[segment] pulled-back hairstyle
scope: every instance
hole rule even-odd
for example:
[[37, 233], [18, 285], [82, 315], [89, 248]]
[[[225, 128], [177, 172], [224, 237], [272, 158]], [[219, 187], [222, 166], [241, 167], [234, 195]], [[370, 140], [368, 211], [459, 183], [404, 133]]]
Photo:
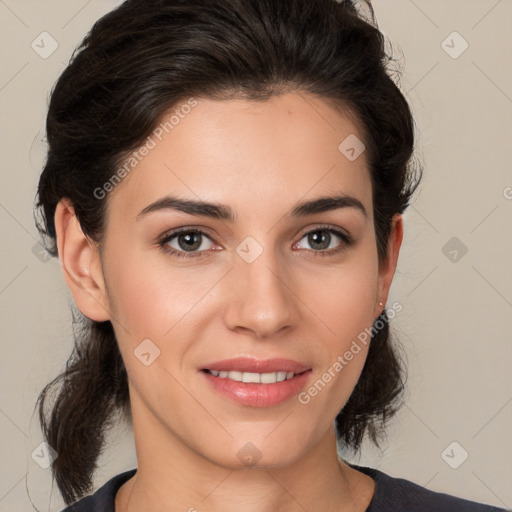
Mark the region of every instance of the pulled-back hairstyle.
[[[376, 25], [370, 4], [363, 4], [365, 16], [352, 1], [318, 0], [128, 0], [96, 22], [75, 53], [52, 91], [46, 126], [49, 153], [39, 183], [36, 216], [39, 229], [52, 256], [57, 256], [54, 213], [61, 198], [70, 198], [84, 234], [101, 243], [108, 194], [100, 199], [95, 191], [110, 180], [127, 155], [142, 144], [169, 109], [191, 97], [221, 99], [243, 98], [258, 101], [293, 90], [308, 92], [349, 113], [361, 125], [372, 184], [375, 231], [379, 262], [385, 261], [392, 215], [404, 212], [420, 180], [421, 168], [413, 166], [414, 122], [407, 102], [390, 76], [392, 57], [385, 49], [386, 41]], [[95, 322], [82, 316], [75, 325], [75, 345], [63, 372], [43, 389], [36, 404], [45, 439], [59, 453], [51, 468], [65, 502], [69, 504], [91, 491], [93, 478], [108, 428], [112, 427], [119, 412], [126, 421], [131, 421], [127, 376], [111, 322]], [[342, 445], [358, 451], [366, 433], [376, 444], [386, 422], [401, 404], [405, 375], [401, 359], [391, 344], [386, 309], [377, 319], [383, 327], [372, 332], [370, 347], [362, 373], [347, 403], [336, 417], [336, 437]], [[53, 390], [54, 400], [49, 408], [48, 400]]]

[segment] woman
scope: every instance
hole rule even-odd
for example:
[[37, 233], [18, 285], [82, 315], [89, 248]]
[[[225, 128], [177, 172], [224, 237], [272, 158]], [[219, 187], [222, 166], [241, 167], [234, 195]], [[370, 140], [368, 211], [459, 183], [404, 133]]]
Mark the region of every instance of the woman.
[[[64, 373], [46, 387], [40, 397], [40, 417], [46, 440], [58, 454], [51, 467], [69, 511], [189, 510], [490, 511], [499, 509], [432, 492], [373, 469], [351, 465], [338, 457], [335, 443], [357, 451], [366, 433], [375, 442], [400, 403], [404, 377], [399, 356], [390, 341], [388, 323], [402, 305], [386, 305], [403, 235], [402, 216], [421, 177], [411, 162], [414, 123], [407, 102], [389, 76], [382, 33], [348, 1], [257, 0], [129, 0], [97, 22], [56, 84], [50, 103], [47, 124], [49, 151], [38, 192], [43, 221], [40, 227], [54, 255], [58, 255], [81, 320], [75, 350]], [[87, 498], [106, 432], [119, 418], [133, 424], [138, 468], [119, 474]], [[60, 386], [57, 400], [47, 412], [46, 399], [56, 383]]]

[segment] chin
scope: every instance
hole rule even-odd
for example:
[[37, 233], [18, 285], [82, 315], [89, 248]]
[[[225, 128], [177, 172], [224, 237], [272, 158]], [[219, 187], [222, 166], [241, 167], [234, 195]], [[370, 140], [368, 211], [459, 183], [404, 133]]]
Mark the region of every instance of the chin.
[[288, 466], [297, 460], [301, 455], [305, 448], [297, 449], [301, 445], [296, 442], [291, 443], [288, 437], [286, 443], [283, 437], [277, 437], [273, 440], [265, 439], [263, 435], [252, 440], [232, 439], [230, 443], [218, 444], [220, 449], [222, 445], [222, 452], [203, 454], [213, 463], [231, 470], [239, 470], [243, 468], [267, 470], [268, 469], [279, 469]]

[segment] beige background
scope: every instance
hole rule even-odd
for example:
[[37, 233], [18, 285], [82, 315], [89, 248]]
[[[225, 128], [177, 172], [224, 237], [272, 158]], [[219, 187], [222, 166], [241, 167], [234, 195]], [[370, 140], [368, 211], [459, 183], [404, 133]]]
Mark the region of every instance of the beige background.
[[[414, 203], [405, 216], [406, 233], [389, 304], [398, 299], [405, 307], [392, 324], [406, 350], [409, 362], [408, 402], [389, 429], [389, 438], [381, 451], [368, 447], [356, 462], [373, 465], [393, 475], [404, 477], [429, 488], [505, 507], [512, 507], [512, 371], [511, 319], [512, 315], [512, 30], [512, 2], [508, 0], [392, 0], [374, 2], [381, 30], [390, 37], [406, 69], [400, 83], [414, 110], [419, 132], [419, 156], [425, 165], [424, 181]], [[56, 487], [51, 486], [50, 470], [41, 468], [30, 456], [42, 439], [34, 409], [35, 400], [42, 387], [62, 369], [71, 349], [69, 298], [57, 260], [42, 261], [32, 251], [38, 238], [31, 211], [44, 152], [42, 141], [48, 93], [77, 44], [96, 19], [118, 3], [104, 0], [0, 0], [1, 44], [0, 106], [2, 111], [0, 213], [1, 233], [0, 308], [2, 336], [0, 415], [0, 511], [59, 510], [64, 506]], [[102, 458], [96, 480], [98, 486], [117, 473], [136, 466], [131, 431], [122, 430], [112, 435], [112, 443]], [[44, 60], [30, 46], [46, 30], [59, 43], [56, 51]], [[470, 455], [458, 469], [452, 469], [441, 455], [453, 441], [460, 444], [448, 451], [450, 463], [460, 462], [464, 449]], [[466, 40], [469, 46], [465, 52], [453, 59]], [[463, 245], [468, 251], [461, 257]]]

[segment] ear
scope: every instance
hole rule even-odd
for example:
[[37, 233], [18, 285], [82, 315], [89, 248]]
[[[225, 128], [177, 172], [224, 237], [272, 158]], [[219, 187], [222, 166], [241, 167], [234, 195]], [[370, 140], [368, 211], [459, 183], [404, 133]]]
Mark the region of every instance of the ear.
[[[383, 311], [386, 304], [393, 277], [396, 269], [399, 252], [403, 238], [403, 219], [401, 214], [395, 214], [391, 220], [391, 225], [388, 243], [386, 259], [379, 264], [378, 286], [375, 311], [375, 317], [378, 317]], [[384, 306], [379, 306], [380, 301]]]
[[110, 320], [111, 316], [109, 311], [103, 274], [98, 248], [84, 234], [76, 217], [72, 203], [69, 199], [62, 199], [57, 205], [54, 219], [59, 260], [63, 271], [64, 277], [73, 297], [75, 304], [84, 315], [92, 320], [99, 321]]

